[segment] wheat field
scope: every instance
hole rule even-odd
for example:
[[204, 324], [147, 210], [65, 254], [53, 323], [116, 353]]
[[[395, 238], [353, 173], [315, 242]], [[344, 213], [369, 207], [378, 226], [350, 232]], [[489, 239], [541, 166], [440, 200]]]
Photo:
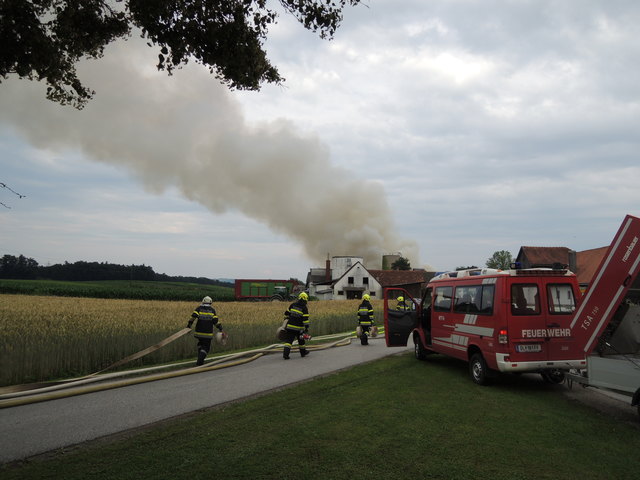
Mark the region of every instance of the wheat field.
[[[123, 358], [155, 344], [186, 326], [197, 302], [177, 302], [14, 295], [0, 294], [0, 386], [70, 377], [92, 373], [106, 367]], [[223, 346], [213, 343], [211, 354], [246, 349], [278, 343], [274, 331], [281, 325], [288, 302], [223, 302], [214, 304], [220, 322], [229, 335], [227, 344]], [[311, 324], [310, 333], [314, 336], [353, 331], [356, 325], [356, 313], [359, 300], [346, 301], [313, 301], [308, 304]], [[189, 334], [155, 352], [126, 366], [131, 367], [169, 362], [196, 357], [196, 340]], [[377, 322], [381, 323], [382, 301], [373, 301]]]

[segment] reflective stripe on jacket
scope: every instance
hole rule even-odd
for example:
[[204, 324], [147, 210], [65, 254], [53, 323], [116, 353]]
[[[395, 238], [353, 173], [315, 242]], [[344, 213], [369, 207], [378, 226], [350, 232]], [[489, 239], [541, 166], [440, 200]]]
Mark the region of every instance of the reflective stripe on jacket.
[[291, 304], [285, 313], [287, 320], [286, 329], [301, 332], [308, 328], [310, 323], [308, 310], [306, 302], [300, 299]]
[[195, 309], [191, 316], [197, 322], [194, 331], [194, 336], [200, 338], [213, 338], [214, 335], [213, 330], [215, 324], [220, 331], [222, 330], [222, 326], [218, 324], [218, 318], [214, 308], [210, 305], [206, 304], [202, 304]]
[[360, 305], [357, 313], [358, 317], [358, 323], [361, 325], [372, 325], [374, 318], [374, 311], [372, 306], [370, 302], [364, 300]]
[[396, 309], [402, 311], [406, 311], [410, 310], [410, 307], [404, 302], [398, 302]]

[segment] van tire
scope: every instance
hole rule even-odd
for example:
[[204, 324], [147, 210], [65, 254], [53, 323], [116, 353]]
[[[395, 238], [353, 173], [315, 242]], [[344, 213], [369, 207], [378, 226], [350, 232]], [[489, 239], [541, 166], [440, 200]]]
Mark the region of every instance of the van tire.
[[640, 388], [638, 388], [634, 394], [632, 398], [631, 405], [633, 406], [637, 406], [638, 414], [640, 417]]
[[471, 378], [473, 382], [479, 385], [488, 385], [490, 382], [490, 376], [488, 368], [486, 363], [481, 353], [474, 353], [471, 357], [469, 364], [469, 371]]
[[562, 384], [565, 379], [565, 373], [560, 370], [550, 370], [542, 373], [541, 372], [541, 376], [546, 383], [555, 384]]
[[422, 344], [420, 337], [416, 335], [415, 337], [414, 335], [414, 354], [417, 360], [426, 360], [427, 355], [427, 351], [426, 350]]

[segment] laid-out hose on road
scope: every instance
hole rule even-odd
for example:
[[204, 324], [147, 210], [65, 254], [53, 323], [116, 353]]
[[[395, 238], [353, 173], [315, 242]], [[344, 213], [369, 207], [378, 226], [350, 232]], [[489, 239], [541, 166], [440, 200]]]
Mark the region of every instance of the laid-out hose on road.
[[[282, 352], [283, 344], [273, 344], [267, 347], [215, 357], [203, 365], [175, 371], [142, 376], [103, 383], [94, 386], [88, 383], [103, 382], [112, 378], [143, 374], [150, 371], [175, 367], [192, 361], [100, 375], [100, 373], [138, 358], [158, 349], [190, 331], [190, 329], [183, 329], [155, 345], [123, 359], [97, 372], [83, 377], [56, 382], [12, 386], [13, 390], [0, 395], [0, 409], [94, 392], [176, 377], [215, 370], [248, 363], [266, 354]], [[317, 340], [339, 339], [332, 342], [306, 346], [310, 350], [322, 350], [334, 347], [350, 345], [354, 332], [313, 337]], [[297, 345], [292, 348], [296, 351]]]
[[249, 358], [223, 365], [218, 365], [197, 367], [171, 372], [128, 379], [95, 385], [86, 386], [74, 388], [68, 388], [60, 391], [44, 393], [33, 392], [31, 395], [18, 398], [4, 400], [0, 400], [0, 408], [5, 408], [51, 400], [89, 393], [154, 381], [192, 374], [199, 373], [249, 362], [263, 355], [264, 354], [260, 353]]
[[38, 390], [55, 387], [64, 388], [71, 383], [75, 384], [86, 379], [91, 379], [106, 371], [128, 363], [154, 352], [190, 332], [191, 328], [184, 328], [154, 345], [126, 357], [102, 369], [88, 375], [82, 377], [52, 382], [45, 382], [17, 385], [0, 388], [0, 398], [5, 398], [5, 394], [12, 394], [27, 391]]

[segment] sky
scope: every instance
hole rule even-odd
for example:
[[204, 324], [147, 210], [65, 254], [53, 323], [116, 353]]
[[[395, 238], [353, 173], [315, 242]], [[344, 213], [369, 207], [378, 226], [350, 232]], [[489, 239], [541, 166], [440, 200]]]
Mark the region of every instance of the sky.
[[265, 49], [285, 80], [284, 85], [264, 85], [259, 92], [231, 91], [195, 62], [169, 76], [155, 69], [158, 51], [135, 36], [108, 46], [102, 59], [84, 61], [78, 68], [79, 78], [97, 94], [82, 111], [49, 102], [42, 83], [10, 78], [0, 82], [0, 184], [0, 228], [0, 255], [24, 255], [44, 265], [83, 260], [152, 266], [157, 273], [214, 278], [305, 278], [310, 267], [321, 267], [328, 256], [361, 256], [368, 268], [378, 268], [382, 254], [400, 252], [415, 267], [438, 271], [485, 264], [495, 251], [508, 250], [515, 258], [521, 246], [563, 246], [580, 251], [608, 245], [626, 214], [640, 215], [640, 45], [638, 38], [640, 3], [635, 1], [457, 0], [366, 0], [361, 6], [345, 8], [343, 22], [331, 41], [320, 39], [283, 12], [270, 30]]

